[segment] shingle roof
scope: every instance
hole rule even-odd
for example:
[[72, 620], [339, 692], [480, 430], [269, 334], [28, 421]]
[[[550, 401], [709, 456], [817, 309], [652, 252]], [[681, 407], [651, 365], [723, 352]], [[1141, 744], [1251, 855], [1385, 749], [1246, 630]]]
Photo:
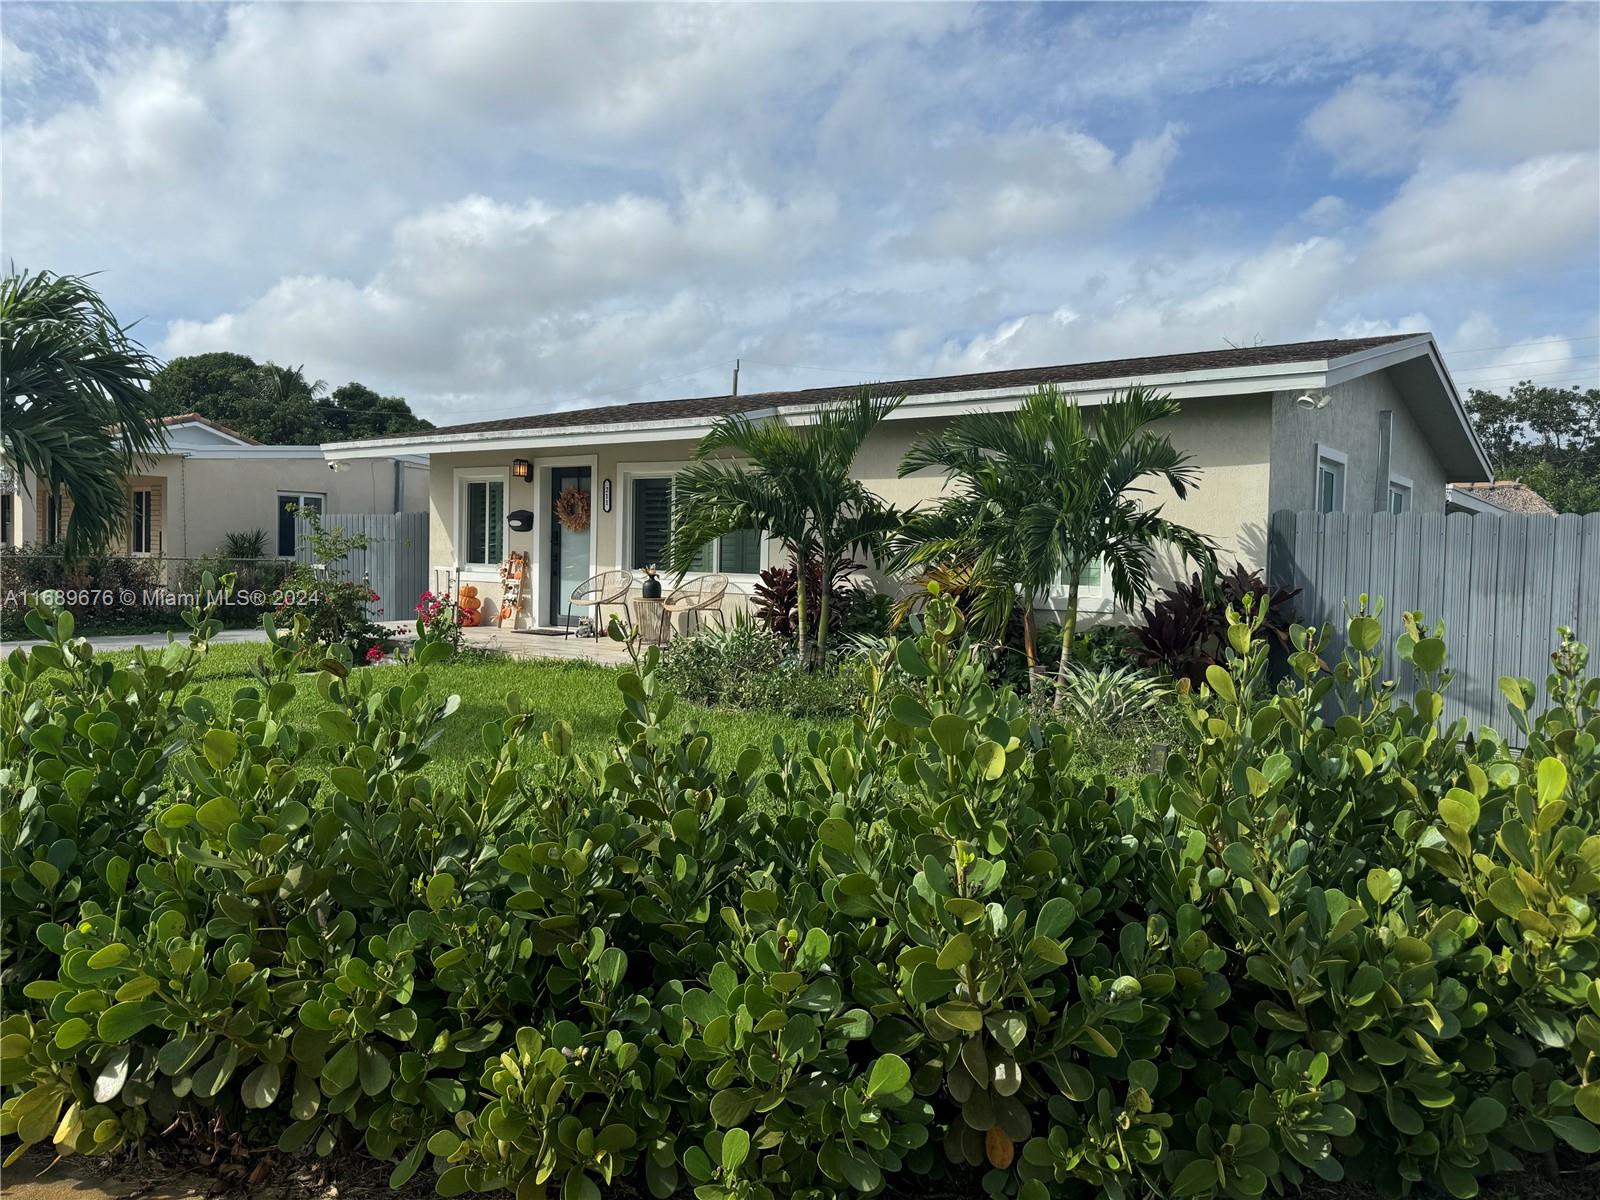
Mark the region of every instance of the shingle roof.
[[[1420, 335], [1396, 334], [1383, 336], [1267, 345], [956, 375], [872, 382], [875, 391], [905, 396], [1032, 387], [1048, 384], [1067, 384], [1205, 370], [1222, 370], [1336, 358]], [[677, 419], [701, 419], [776, 407], [824, 403], [851, 395], [861, 384], [787, 391], [713, 396], [575, 408], [511, 418], [443, 426], [415, 435], [416, 440], [432, 440], [442, 435], [543, 429]]]
[[1555, 515], [1557, 510], [1535, 490], [1524, 483], [1514, 480], [1499, 480], [1494, 482], [1459, 483], [1452, 485], [1456, 490], [1470, 492], [1474, 497], [1514, 513], [1529, 515]]

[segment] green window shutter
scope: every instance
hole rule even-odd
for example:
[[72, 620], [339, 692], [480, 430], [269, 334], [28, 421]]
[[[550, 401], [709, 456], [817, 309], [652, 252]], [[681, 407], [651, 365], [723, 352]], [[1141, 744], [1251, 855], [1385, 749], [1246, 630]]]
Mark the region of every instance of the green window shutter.
[[759, 574], [761, 556], [760, 534], [753, 530], [741, 530], [729, 534], [720, 539], [721, 571], [728, 574]]
[[504, 550], [505, 519], [504, 506], [504, 486], [499, 481], [486, 484], [487, 489], [486, 540], [489, 557], [480, 561], [496, 564], [503, 562], [505, 557]]
[[466, 562], [473, 563], [485, 563], [487, 549], [485, 537], [487, 500], [487, 485], [479, 482], [469, 482], [466, 487]]
[[630, 569], [638, 570], [661, 563], [670, 531], [671, 513], [671, 480], [641, 478], [632, 481], [632, 559]]

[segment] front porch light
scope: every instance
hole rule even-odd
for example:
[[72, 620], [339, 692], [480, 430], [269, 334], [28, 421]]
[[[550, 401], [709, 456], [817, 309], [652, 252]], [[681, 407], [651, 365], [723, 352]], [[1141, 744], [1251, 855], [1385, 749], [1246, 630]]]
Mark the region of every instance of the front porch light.
[[532, 465], [530, 461], [525, 459], [514, 459], [511, 465], [511, 472], [514, 477], [524, 480], [530, 480], [532, 476]]

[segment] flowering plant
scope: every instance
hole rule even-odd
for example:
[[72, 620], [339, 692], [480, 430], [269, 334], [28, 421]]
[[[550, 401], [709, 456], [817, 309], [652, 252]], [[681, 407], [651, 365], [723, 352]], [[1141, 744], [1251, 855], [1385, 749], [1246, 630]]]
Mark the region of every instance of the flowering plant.
[[459, 649], [464, 636], [458, 620], [457, 606], [449, 591], [435, 593], [426, 589], [420, 596], [415, 609], [418, 618], [417, 629], [419, 638], [426, 637], [447, 641], [452, 647]]

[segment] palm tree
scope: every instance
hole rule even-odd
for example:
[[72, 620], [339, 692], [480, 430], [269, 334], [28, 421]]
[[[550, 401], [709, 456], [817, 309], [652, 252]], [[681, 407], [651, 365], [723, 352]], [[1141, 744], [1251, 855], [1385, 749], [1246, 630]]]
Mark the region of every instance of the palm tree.
[[[674, 477], [674, 525], [667, 549], [668, 567], [681, 575], [688, 570], [698, 550], [720, 537], [739, 530], [759, 530], [778, 541], [795, 562], [797, 577], [797, 649], [802, 661], [811, 662], [805, 564], [819, 563], [821, 592], [817, 599], [816, 654], [825, 658], [829, 632], [831, 590], [845, 563], [855, 556], [878, 556], [889, 533], [900, 525], [901, 516], [850, 474], [853, 462], [867, 436], [902, 401], [863, 389], [849, 399], [823, 407], [810, 424], [790, 424], [774, 419], [754, 420], [744, 413], [720, 418], [699, 445], [695, 463]], [[736, 465], [716, 458], [731, 453], [745, 461]]]
[[1153, 588], [1152, 550], [1165, 543], [1202, 565], [1215, 564], [1214, 547], [1201, 533], [1163, 518], [1161, 508], [1138, 501], [1152, 492], [1146, 481], [1164, 481], [1181, 500], [1196, 483], [1200, 472], [1167, 436], [1147, 429], [1151, 423], [1177, 414], [1180, 406], [1169, 395], [1141, 387], [1129, 388], [1098, 408], [1095, 420], [1087, 424], [1078, 405], [1050, 386], [1031, 393], [1015, 414], [975, 414], [915, 443], [900, 465], [901, 476], [929, 467], [942, 469], [957, 489], [934, 510], [911, 521], [898, 543], [896, 559], [902, 563], [958, 562], [969, 566], [980, 593], [972, 608], [980, 622], [1003, 628], [1019, 598], [1024, 610], [1025, 648], [1031, 669], [1036, 665], [1032, 613], [1038, 598], [1065, 580], [1067, 600], [1056, 686], [1064, 690], [1076, 628], [1082, 577], [1098, 563], [1107, 569], [1115, 597], [1124, 608], [1134, 608]]
[[127, 335], [102, 298], [83, 277], [24, 272], [8, 274], [0, 284], [0, 448], [25, 480], [30, 472], [54, 497], [65, 486], [74, 502], [62, 549], [71, 560], [102, 549], [126, 528], [129, 516], [124, 480], [136, 462], [166, 448], [166, 431], [146, 386], [160, 363]]

